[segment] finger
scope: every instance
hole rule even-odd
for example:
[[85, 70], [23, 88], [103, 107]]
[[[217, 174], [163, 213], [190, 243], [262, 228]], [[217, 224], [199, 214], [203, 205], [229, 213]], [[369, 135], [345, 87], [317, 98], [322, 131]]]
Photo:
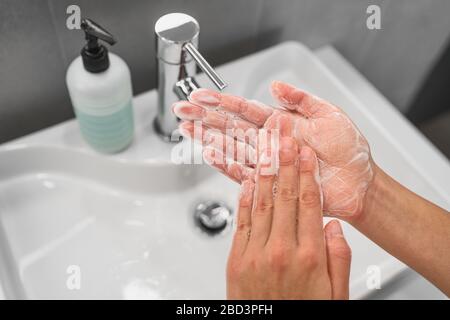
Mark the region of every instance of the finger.
[[272, 223], [273, 209], [273, 187], [275, 172], [272, 167], [273, 163], [273, 159], [265, 153], [263, 153], [257, 167], [257, 174], [255, 177], [255, 190], [252, 213], [252, 228], [248, 248], [260, 249], [266, 245], [269, 236]]
[[299, 193], [298, 240], [300, 246], [319, 248], [320, 249], [324, 248], [323, 223], [321, 189], [319, 183], [319, 169], [317, 159], [315, 154], [311, 148], [307, 146], [303, 146], [300, 151], [299, 176]]
[[201, 88], [194, 91], [189, 95], [189, 100], [195, 104], [206, 107], [218, 107], [227, 112], [237, 115], [243, 119], [255, 124], [260, 127], [264, 124], [267, 119], [273, 112], [273, 108], [272, 108], [254, 100], [248, 100], [241, 97], [221, 93], [208, 89]]
[[324, 228], [325, 233], [327, 254], [328, 268], [329, 275], [331, 279], [332, 291], [332, 295], [333, 299], [349, 299], [349, 281], [351, 261], [351, 250], [343, 234], [341, 226], [338, 220], [332, 220]]
[[216, 130], [208, 129], [204, 137], [203, 146], [210, 146], [224, 154], [228, 158], [232, 159], [246, 166], [255, 167], [257, 162], [257, 155], [256, 151], [252, 146], [241, 141], [239, 141], [230, 136], [224, 135]]
[[211, 147], [206, 147], [203, 152], [203, 157], [206, 163], [219, 171], [229, 178], [236, 182], [240, 184], [246, 180], [255, 180], [255, 170], [249, 167], [245, 166], [230, 159], [227, 159], [226, 156], [219, 151]]
[[248, 135], [252, 134], [255, 135], [257, 131], [257, 126], [250, 122], [224, 112], [213, 110], [209, 110], [200, 106], [191, 103], [187, 101], [180, 101], [173, 104], [173, 111], [176, 116], [184, 120], [195, 121], [201, 121], [204, 126], [217, 129], [226, 134], [234, 137], [238, 137], [242, 135]]
[[293, 86], [279, 81], [274, 81], [271, 86], [271, 93], [275, 100], [287, 109], [296, 111], [306, 117], [318, 117], [326, 115], [332, 112], [340, 111], [339, 109], [330, 103], [304, 91], [300, 90]]
[[308, 130], [311, 125], [312, 121], [298, 114], [291, 112], [284, 111], [280, 109], [281, 110], [275, 110], [266, 122], [263, 128], [268, 130], [279, 129], [280, 135], [281, 137], [285, 136], [289, 136], [294, 137], [297, 141], [299, 147], [305, 144], [305, 134], [309, 134], [311, 130]]
[[242, 184], [239, 199], [239, 205], [237, 218], [236, 225], [236, 230], [233, 239], [230, 255], [234, 255], [239, 258], [244, 253], [247, 246], [248, 241], [251, 228], [251, 213], [253, 201], [254, 182], [250, 180], [245, 180]]
[[182, 135], [200, 142], [205, 147], [211, 147], [237, 162], [250, 167], [255, 167], [257, 160], [257, 152], [251, 145], [238, 140], [219, 132], [218, 130], [199, 125], [199, 128], [195, 128], [196, 124], [190, 121], [185, 121], [180, 124], [180, 131]]
[[290, 137], [294, 135], [293, 129], [292, 116], [286, 112], [281, 111], [276, 109], [266, 122], [264, 126], [265, 130], [279, 130], [279, 133], [280, 137]]
[[281, 138], [279, 154], [279, 168], [276, 180], [274, 207], [274, 212], [271, 231], [269, 241], [276, 239], [281, 239], [286, 242], [297, 244], [297, 224], [298, 186], [298, 170], [297, 166], [298, 154], [298, 148], [295, 140], [290, 137]]

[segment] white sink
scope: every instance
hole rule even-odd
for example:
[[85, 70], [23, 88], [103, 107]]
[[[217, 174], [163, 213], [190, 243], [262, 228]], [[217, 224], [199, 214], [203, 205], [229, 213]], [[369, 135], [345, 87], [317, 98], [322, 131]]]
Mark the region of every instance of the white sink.
[[[136, 138], [130, 149], [113, 156], [100, 155], [87, 147], [80, 137], [76, 122], [72, 120], [0, 146], [0, 295], [6, 298], [52, 298], [75, 299], [81, 298], [220, 299], [225, 297], [225, 264], [231, 237], [231, 231], [211, 238], [202, 232], [193, 223], [193, 207], [201, 200], [219, 200], [234, 208], [239, 187], [204, 165], [176, 165], [170, 162], [173, 145], [162, 142], [153, 132], [152, 123], [156, 110], [156, 93], [152, 91], [135, 97]], [[395, 127], [387, 128], [380, 123], [375, 111], [368, 108], [352, 95], [311, 52], [299, 44], [291, 41], [220, 67], [218, 71], [229, 83], [229, 92], [271, 103], [268, 87], [271, 80], [278, 79], [288, 81], [326, 98], [344, 108], [361, 129], [371, 144], [376, 161], [399, 180], [427, 198], [448, 209], [450, 205], [449, 191], [435, 186], [432, 179], [411, 160], [413, 152], [409, 155], [391, 133], [408, 124], [400, 117]], [[369, 293], [366, 283], [368, 266], [375, 265], [381, 268], [383, 284], [404, 269], [404, 265], [367, 239], [349, 225], [344, 225], [345, 232], [353, 249], [353, 261], [351, 277], [351, 296], [358, 299]], [[66, 272], [69, 266], [79, 266], [81, 274], [80, 290], [69, 290], [66, 280], [72, 275]], [[450, 178], [450, 168], [435, 150], [431, 149], [445, 170], [441, 174]], [[418, 146], [424, 144], [431, 148], [421, 137]]]

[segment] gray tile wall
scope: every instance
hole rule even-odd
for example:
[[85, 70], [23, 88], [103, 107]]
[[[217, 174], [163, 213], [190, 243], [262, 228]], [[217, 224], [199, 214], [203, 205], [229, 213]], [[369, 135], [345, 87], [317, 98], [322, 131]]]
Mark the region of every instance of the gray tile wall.
[[[78, 3], [84, 16], [92, 18], [109, 29], [120, 40], [112, 50], [124, 58], [130, 64], [135, 94], [154, 88], [155, 84], [155, 73], [153, 25], [157, 18], [165, 13], [176, 11], [185, 12], [194, 16], [199, 20], [202, 28], [200, 43], [201, 49], [214, 65], [226, 62], [285, 40], [298, 40], [314, 48], [330, 43], [335, 46], [402, 111], [406, 111], [415, 93], [443, 47], [450, 32], [450, 19], [446, 16], [450, 11], [450, 1], [446, 0], [245, 0], [239, 1], [210, 0], [0, 0], [0, 143], [67, 119], [73, 116], [64, 81], [65, 71], [69, 64], [78, 54], [83, 42], [80, 31], [69, 31], [65, 27], [67, 5]], [[369, 4], [379, 4], [382, 8], [382, 31], [371, 31], [366, 28], [366, 9]]]

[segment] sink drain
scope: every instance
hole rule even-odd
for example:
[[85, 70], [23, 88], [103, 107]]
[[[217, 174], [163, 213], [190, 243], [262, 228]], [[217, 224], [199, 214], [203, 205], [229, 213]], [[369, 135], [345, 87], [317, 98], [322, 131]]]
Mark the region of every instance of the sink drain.
[[232, 213], [231, 209], [227, 207], [224, 203], [217, 201], [206, 201], [200, 203], [196, 205], [194, 215], [195, 222], [198, 227], [205, 232], [210, 235], [214, 235], [222, 233], [223, 231], [227, 229], [227, 226], [231, 225], [232, 219]]

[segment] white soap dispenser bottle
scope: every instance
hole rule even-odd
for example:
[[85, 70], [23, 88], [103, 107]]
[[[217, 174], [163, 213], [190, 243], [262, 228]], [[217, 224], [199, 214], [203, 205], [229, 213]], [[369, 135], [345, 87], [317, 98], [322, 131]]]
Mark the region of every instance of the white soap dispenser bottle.
[[130, 71], [125, 62], [118, 56], [108, 52], [107, 48], [98, 41], [102, 40], [112, 45], [116, 42], [112, 35], [90, 19], [82, 19], [81, 28], [85, 32], [87, 44], [81, 51], [81, 55], [74, 60], [69, 67], [66, 76], [66, 82], [72, 103], [79, 125], [81, 133], [86, 142], [96, 150], [105, 153], [115, 153], [127, 148], [133, 140], [134, 128], [132, 105], [132, 89]]

